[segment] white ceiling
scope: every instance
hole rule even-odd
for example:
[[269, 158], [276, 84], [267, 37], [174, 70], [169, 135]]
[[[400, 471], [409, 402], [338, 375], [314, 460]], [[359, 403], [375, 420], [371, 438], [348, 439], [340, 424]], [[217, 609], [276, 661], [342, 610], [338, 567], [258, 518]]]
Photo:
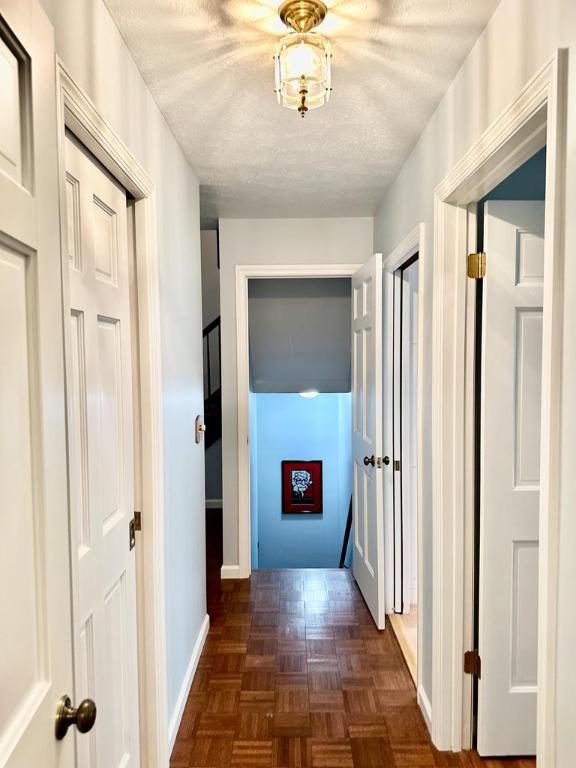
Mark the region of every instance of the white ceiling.
[[203, 218], [232, 217], [372, 215], [499, 0], [328, 0], [329, 14], [319, 29], [331, 40], [333, 48], [333, 93], [329, 105], [302, 118], [277, 105], [273, 91], [273, 53], [276, 42], [285, 30], [276, 13], [280, 0], [105, 0], [142, 73], [200, 181]]

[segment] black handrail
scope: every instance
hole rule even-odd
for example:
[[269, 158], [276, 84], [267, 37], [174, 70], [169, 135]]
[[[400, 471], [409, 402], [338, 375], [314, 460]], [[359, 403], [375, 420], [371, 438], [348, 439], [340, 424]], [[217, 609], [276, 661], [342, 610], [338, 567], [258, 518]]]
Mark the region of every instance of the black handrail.
[[207, 326], [203, 330], [203, 343], [205, 339], [206, 347], [206, 354], [207, 392], [205, 392], [205, 399], [209, 398], [213, 393], [211, 376], [212, 378], [210, 355], [210, 335], [217, 330], [218, 334], [218, 385], [215, 390], [216, 391], [220, 389], [221, 381], [220, 364], [221, 358], [221, 333], [220, 329], [221, 321], [220, 315]]
[[340, 559], [339, 568], [343, 568], [346, 567], [345, 564], [346, 557], [349, 541], [352, 522], [352, 517], [353, 501], [351, 496], [347, 520], [343, 542], [342, 550]]
[[203, 336], [205, 337], [211, 333], [215, 328], [220, 326], [221, 322], [221, 318], [222, 317], [218, 316], [206, 326], [203, 330]]

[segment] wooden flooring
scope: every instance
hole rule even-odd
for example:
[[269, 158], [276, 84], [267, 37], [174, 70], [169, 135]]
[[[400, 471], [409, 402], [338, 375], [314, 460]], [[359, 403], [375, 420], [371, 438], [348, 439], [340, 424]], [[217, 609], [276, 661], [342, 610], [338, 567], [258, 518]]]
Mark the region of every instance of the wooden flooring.
[[415, 683], [417, 679], [417, 606], [412, 604], [410, 614], [403, 614], [393, 613], [389, 614], [388, 618], [399, 644], [412, 678]]
[[[215, 546], [208, 564], [208, 597], [211, 628], [191, 690], [171, 760], [171, 768], [446, 768], [533, 768], [533, 760], [482, 761], [473, 753], [440, 753], [434, 749], [416, 701], [415, 688], [392, 630], [378, 631], [348, 570], [261, 570], [245, 581], [221, 581], [218, 574], [219, 553]], [[217, 517], [212, 509], [208, 514], [208, 532], [217, 531]]]

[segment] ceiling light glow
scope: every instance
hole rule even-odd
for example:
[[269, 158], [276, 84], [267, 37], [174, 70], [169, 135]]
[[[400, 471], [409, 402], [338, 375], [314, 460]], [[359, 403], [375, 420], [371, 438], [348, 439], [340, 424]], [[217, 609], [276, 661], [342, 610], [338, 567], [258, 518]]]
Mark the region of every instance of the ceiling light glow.
[[298, 111], [303, 119], [309, 110], [323, 106], [328, 103], [331, 91], [331, 57], [330, 44], [323, 36], [311, 31], [316, 26], [325, 18], [327, 11], [325, 4], [319, 0], [287, 0], [279, 8], [280, 17], [285, 24], [292, 27], [294, 31], [280, 39], [275, 57], [276, 92], [278, 103], [287, 108]]

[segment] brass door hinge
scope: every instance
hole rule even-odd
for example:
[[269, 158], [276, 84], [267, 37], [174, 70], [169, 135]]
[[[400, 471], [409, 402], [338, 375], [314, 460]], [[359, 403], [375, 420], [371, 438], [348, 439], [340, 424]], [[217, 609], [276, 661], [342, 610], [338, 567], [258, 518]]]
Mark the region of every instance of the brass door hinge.
[[477, 253], [472, 253], [467, 256], [467, 274], [469, 278], [476, 279], [484, 278], [486, 274], [486, 253], [482, 252]]
[[473, 676], [479, 679], [481, 678], [481, 661], [478, 650], [466, 651], [464, 657], [464, 672]]
[[141, 528], [142, 522], [142, 517], [141, 512], [136, 510], [135, 512], [134, 510], [134, 517], [135, 529], [136, 531], [140, 531], [143, 529]]

